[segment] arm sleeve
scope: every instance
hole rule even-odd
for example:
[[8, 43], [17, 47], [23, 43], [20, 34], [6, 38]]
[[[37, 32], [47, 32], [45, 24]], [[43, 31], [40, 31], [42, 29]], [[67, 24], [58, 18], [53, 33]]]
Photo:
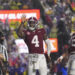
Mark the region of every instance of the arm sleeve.
[[45, 42], [47, 46], [47, 53], [49, 57], [50, 55], [51, 49], [50, 40], [48, 39], [46, 39]]

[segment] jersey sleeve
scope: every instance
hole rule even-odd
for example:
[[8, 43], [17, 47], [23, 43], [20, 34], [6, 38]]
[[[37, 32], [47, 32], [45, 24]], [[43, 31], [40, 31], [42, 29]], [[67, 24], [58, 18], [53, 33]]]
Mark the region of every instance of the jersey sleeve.
[[41, 29], [42, 34], [46, 34], [46, 32], [44, 28]]
[[25, 29], [23, 29], [24, 34], [26, 34], [27, 30]]

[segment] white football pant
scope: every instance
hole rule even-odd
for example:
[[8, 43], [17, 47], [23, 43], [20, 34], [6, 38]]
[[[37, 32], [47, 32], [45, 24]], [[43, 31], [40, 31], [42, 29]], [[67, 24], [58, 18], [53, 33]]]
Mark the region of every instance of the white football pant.
[[[29, 58], [28, 71], [28, 75], [36, 75], [36, 71], [34, 70], [39, 70], [40, 75], [47, 75], [47, 64], [46, 59], [44, 54], [37, 54], [38, 56], [38, 58], [36, 62], [32, 62], [31, 58], [30, 60]], [[28, 55], [33, 55], [34, 54], [30, 54]], [[31, 57], [32, 56], [30, 56], [30, 57]]]

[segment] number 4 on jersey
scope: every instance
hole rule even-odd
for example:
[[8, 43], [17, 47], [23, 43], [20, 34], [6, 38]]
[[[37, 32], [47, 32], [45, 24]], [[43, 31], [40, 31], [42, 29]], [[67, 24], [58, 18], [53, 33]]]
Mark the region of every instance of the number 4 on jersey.
[[35, 47], [39, 47], [39, 42], [38, 37], [39, 36], [35, 35], [32, 40], [31, 43], [35, 45]]

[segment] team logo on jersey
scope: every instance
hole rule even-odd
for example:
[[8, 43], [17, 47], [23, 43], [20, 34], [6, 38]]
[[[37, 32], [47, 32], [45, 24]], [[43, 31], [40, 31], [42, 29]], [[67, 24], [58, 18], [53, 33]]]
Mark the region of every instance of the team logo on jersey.
[[40, 32], [42, 31], [37, 31]]
[[30, 32], [27, 32], [27, 35], [30, 35]]

